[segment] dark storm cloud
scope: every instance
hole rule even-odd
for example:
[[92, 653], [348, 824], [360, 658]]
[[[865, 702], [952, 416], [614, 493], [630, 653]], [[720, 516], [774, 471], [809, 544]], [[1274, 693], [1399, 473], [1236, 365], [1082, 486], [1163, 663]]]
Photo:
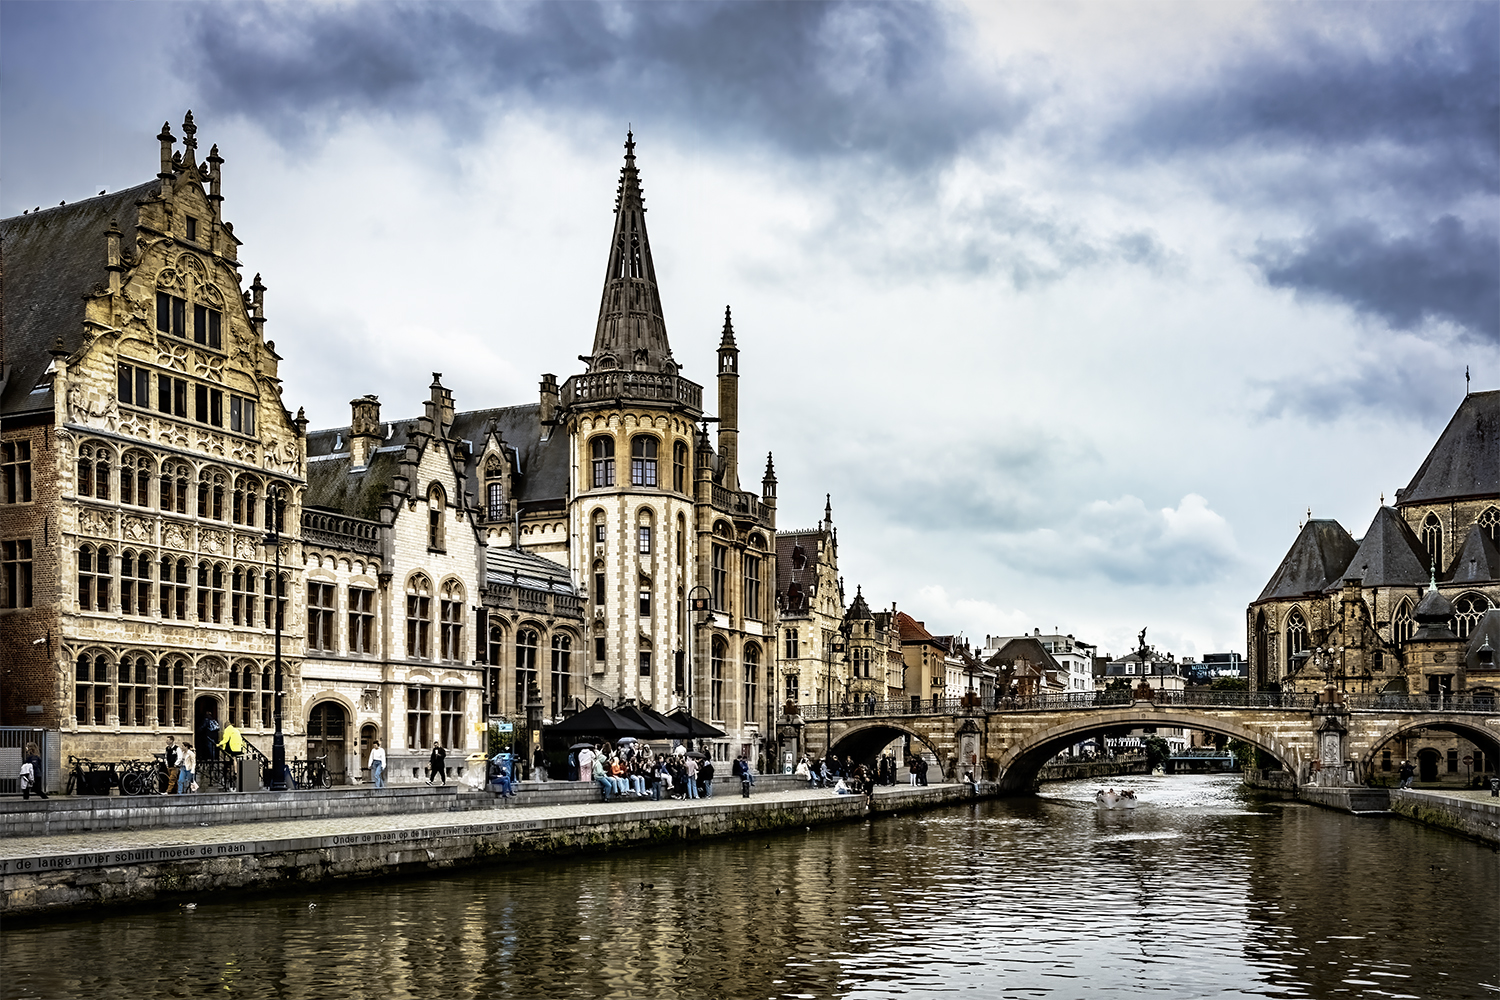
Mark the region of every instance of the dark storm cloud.
[[1417, 235], [1390, 238], [1366, 220], [1331, 226], [1298, 243], [1265, 243], [1254, 259], [1271, 285], [1343, 300], [1361, 312], [1380, 316], [1394, 329], [1411, 330], [1427, 320], [1449, 320], [1485, 340], [1500, 343], [1500, 242], [1493, 233], [1478, 233], [1450, 214], [1443, 216]]
[[1264, 401], [1256, 410], [1261, 417], [1327, 423], [1360, 411], [1383, 419], [1399, 414], [1417, 419], [1425, 426], [1439, 429], [1449, 417], [1465, 389], [1463, 356], [1444, 345], [1424, 345], [1420, 350], [1401, 350], [1397, 345], [1377, 344], [1370, 356], [1360, 359], [1347, 371], [1321, 371], [1303, 378], [1289, 377], [1253, 385], [1264, 394]]
[[384, 4], [254, 7], [215, 4], [198, 10], [197, 30], [201, 80], [219, 107], [242, 113], [288, 136], [347, 114], [438, 109], [452, 128], [463, 129], [483, 110], [536, 106], [663, 122], [699, 134], [767, 140], [793, 155], [868, 154], [910, 169], [942, 161], [974, 138], [1013, 126], [1026, 112], [1026, 104], [1004, 84], [981, 73], [958, 50], [959, 15], [937, 5], [773, 3], [599, 5], [585, 2], [518, 5]]

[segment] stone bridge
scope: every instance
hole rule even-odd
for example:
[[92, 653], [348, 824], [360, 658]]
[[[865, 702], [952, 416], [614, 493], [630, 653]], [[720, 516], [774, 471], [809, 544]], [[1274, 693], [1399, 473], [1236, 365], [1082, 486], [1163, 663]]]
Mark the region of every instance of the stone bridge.
[[906, 739], [930, 753], [946, 768], [955, 762], [976, 763], [1005, 790], [1018, 791], [1033, 789], [1042, 766], [1063, 749], [1096, 736], [1144, 727], [1200, 730], [1247, 742], [1278, 761], [1298, 785], [1360, 783], [1379, 763], [1379, 751], [1392, 741], [1416, 730], [1439, 730], [1464, 737], [1500, 758], [1500, 718], [1493, 705], [1436, 707], [1423, 698], [1341, 696], [1341, 701], [1325, 704], [1315, 695], [1262, 695], [1239, 692], [1212, 692], [1197, 696], [1163, 693], [1152, 699], [1099, 705], [1096, 695], [1058, 695], [984, 709], [954, 698], [914, 710], [906, 703], [886, 703], [849, 709], [817, 707], [806, 714], [778, 719], [778, 732], [818, 758], [831, 746], [833, 752], [867, 764], [893, 741]]

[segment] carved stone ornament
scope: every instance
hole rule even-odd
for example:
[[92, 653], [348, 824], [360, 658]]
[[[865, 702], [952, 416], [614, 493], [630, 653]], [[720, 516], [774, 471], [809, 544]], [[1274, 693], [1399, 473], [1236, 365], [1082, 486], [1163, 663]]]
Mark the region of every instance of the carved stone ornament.
[[231, 452], [231, 457], [236, 461], [244, 464], [255, 465], [259, 461], [256, 444], [236, 441]]
[[115, 430], [118, 420], [118, 407], [114, 393], [108, 393], [101, 399], [93, 398], [80, 386], [73, 386], [68, 393], [68, 405], [70, 422]]
[[223, 375], [224, 358], [194, 351], [194, 364], [195, 374], [199, 377], [208, 379], [222, 384], [224, 380]]
[[169, 343], [162, 343], [157, 346], [158, 356], [157, 365], [185, 373], [187, 373], [187, 348]]
[[234, 539], [234, 554], [237, 559], [253, 559], [257, 553], [257, 543], [254, 538], [243, 535], [236, 535]]
[[182, 549], [187, 547], [188, 533], [184, 527], [174, 524], [167, 524], [163, 530], [163, 544], [176, 549]]
[[118, 428], [120, 432], [133, 437], [142, 438], [149, 438], [151, 422], [147, 419], [135, 414], [127, 412], [121, 418]]
[[185, 430], [175, 425], [164, 422], [160, 426], [158, 432], [158, 440], [163, 443], [169, 444], [179, 448], [187, 448], [189, 444], [188, 436]]
[[225, 456], [226, 452], [225, 440], [222, 435], [200, 433], [196, 445], [197, 449], [203, 452], [217, 455], [221, 457]]
[[212, 530], [205, 530], [200, 532], [200, 548], [209, 554], [218, 555], [227, 554], [228, 537], [225, 532]]
[[124, 539], [136, 542], [151, 542], [153, 535], [152, 522], [146, 519], [137, 517], [125, 517], [122, 526]]
[[114, 529], [114, 514], [86, 510], [82, 510], [79, 516], [79, 528], [81, 532], [97, 536], [112, 536]]

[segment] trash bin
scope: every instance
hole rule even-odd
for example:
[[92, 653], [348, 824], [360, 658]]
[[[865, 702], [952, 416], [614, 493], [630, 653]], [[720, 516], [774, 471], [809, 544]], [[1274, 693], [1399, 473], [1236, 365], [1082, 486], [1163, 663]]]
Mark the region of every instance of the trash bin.
[[242, 755], [237, 761], [239, 790], [246, 792], [263, 790], [261, 770], [259, 763], [247, 755]]

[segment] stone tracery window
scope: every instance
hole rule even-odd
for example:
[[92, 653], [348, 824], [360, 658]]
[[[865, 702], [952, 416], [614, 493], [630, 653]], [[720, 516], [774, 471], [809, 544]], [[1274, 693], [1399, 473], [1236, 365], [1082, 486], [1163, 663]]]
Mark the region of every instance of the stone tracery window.
[[120, 481], [120, 500], [122, 504], [145, 507], [150, 505], [149, 490], [154, 471], [154, 464], [148, 455], [139, 451], [130, 451], [121, 458]]
[[1294, 608], [1288, 616], [1285, 632], [1286, 639], [1285, 643], [1286, 669], [1288, 673], [1295, 671], [1300, 665], [1300, 654], [1305, 652], [1308, 647], [1308, 633], [1305, 619], [1299, 609]]
[[464, 588], [457, 581], [449, 580], [442, 585], [440, 600], [440, 657], [445, 660], [464, 660], [463, 628]]
[[1473, 592], [1463, 594], [1454, 601], [1454, 633], [1461, 639], [1467, 639], [1480, 620], [1489, 609], [1489, 601], [1485, 596]]
[[1392, 633], [1393, 641], [1399, 644], [1409, 641], [1415, 632], [1415, 622], [1412, 615], [1412, 605], [1409, 599], [1402, 599], [1393, 617]]
[[430, 486], [428, 493], [428, 549], [435, 551], [445, 551], [445, 527], [444, 516], [446, 508], [445, 493], [441, 485], [435, 483]]
[[1443, 533], [1440, 520], [1435, 513], [1429, 513], [1423, 522], [1422, 533], [1422, 542], [1427, 552], [1429, 569], [1436, 573], [1441, 573], [1444, 568], [1442, 556], [1443, 547], [1442, 540]]
[[515, 693], [517, 712], [522, 711], [526, 705], [530, 685], [537, 682], [537, 657], [540, 637], [535, 629], [523, 628], [517, 632], [516, 645]]
[[1482, 512], [1476, 522], [1483, 533], [1487, 535], [1493, 543], [1500, 545], [1500, 508], [1491, 505]]

